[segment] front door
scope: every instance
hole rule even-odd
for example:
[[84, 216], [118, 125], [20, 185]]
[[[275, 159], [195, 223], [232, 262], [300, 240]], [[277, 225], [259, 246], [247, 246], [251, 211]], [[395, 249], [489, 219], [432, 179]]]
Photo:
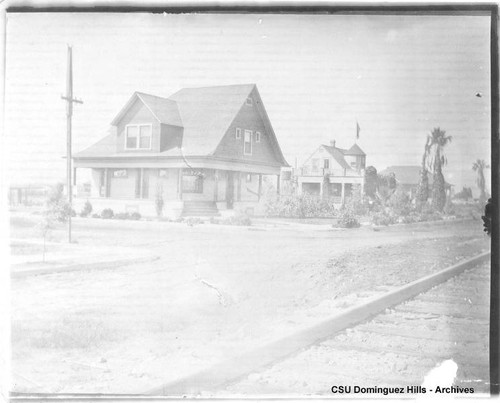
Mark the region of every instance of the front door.
[[227, 171], [227, 180], [226, 193], [226, 197], [227, 209], [233, 209], [234, 195], [234, 175], [232, 171]]

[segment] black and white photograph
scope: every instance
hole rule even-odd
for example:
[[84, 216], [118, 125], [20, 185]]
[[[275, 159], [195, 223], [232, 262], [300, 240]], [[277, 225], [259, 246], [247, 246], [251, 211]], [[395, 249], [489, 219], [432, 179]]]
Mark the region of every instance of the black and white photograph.
[[28, 398], [150, 396], [162, 398], [436, 398], [467, 398], [499, 394], [491, 353], [492, 217], [497, 200], [498, 158], [492, 158], [492, 138], [498, 135], [498, 75], [497, 5], [455, 11], [426, 9], [315, 9], [273, 10], [264, 7], [226, 10], [120, 9], [115, 10], [10, 8], [4, 14], [4, 106], [2, 146], [3, 229], [5, 306], [1, 329], [4, 341], [2, 392], [14, 401]]

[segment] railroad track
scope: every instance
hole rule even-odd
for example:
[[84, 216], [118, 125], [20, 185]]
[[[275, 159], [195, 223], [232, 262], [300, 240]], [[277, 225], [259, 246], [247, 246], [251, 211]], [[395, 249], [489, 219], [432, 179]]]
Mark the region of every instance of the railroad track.
[[[488, 376], [489, 253], [483, 253], [429, 276], [425, 277], [361, 304], [314, 326], [270, 343], [255, 350], [227, 360], [201, 371], [145, 392], [149, 395], [166, 396], [219, 396], [240, 394], [249, 395], [329, 395], [332, 383], [362, 381], [371, 383], [381, 381], [385, 384], [407, 384], [411, 381], [418, 385], [422, 383], [422, 376], [442, 359], [455, 358], [460, 359], [459, 374], [463, 382], [487, 392], [486, 380]], [[478, 327], [482, 336], [470, 345], [463, 345], [463, 340], [450, 339], [457, 329], [471, 328], [471, 324]], [[444, 283], [458, 275], [463, 279], [464, 270], [470, 278], [467, 284]], [[435, 340], [452, 341], [453, 345], [436, 352]], [[410, 336], [425, 327], [429, 328], [427, 336], [422, 339]], [[432, 288], [441, 285], [455, 288], [446, 293]], [[474, 359], [463, 355], [470, 346]], [[280, 372], [287, 375], [278, 376]]]
[[216, 395], [254, 394], [265, 395], [271, 394], [290, 395], [333, 395], [330, 387], [343, 385], [402, 387], [413, 385], [422, 385], [428, 373], [446, 360], [453, 360], [457, 367], [456, 376], [453, 386], [463, 388], [473, 388], [475, 393], [489, 393], [489, 341], [488, 337], [489, 321], [489, 264], [482, 263], [446, 281], [362, 323], [338, 333], [333, 337], [298, 353], [261, 371], [255, 372], [219, 390]]

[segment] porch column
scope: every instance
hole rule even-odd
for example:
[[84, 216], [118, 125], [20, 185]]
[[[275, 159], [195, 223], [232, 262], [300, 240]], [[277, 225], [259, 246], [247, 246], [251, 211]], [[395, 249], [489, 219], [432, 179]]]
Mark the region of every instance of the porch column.
[[237, 201], [241, 201], [241, 172], [238, 171], [237, 180]]
[[143, 197], [143, 177], [144, 173], [143, 168], [139, 168], [138, 174], [139, 176], [139, 198], [142, 199]]
[[258, 201], [260, 201], [262, 192], [262, 174], [259, 174], [258, 191]]
[[345, 183], [342, 183], [341, 194], [341, 203], [344, 204], [345, 198]]
[[323, 182], [320, 182], [320, 198], [323, 198], [324, 186]]
[[104, 170], [104, 197], [106, 197], [106, 198], [110, 196], [109, 187], [110, 189], [109, 176], [109, 170], [110, 169], [106, 168]]
[[279, 197], [280, 193], [280, 183], [281, 175], [278, 174], [277, 177], [277, 194]]
[[178, 199], [181, 200], [182, 200], [182, 168], [179, 168], [178, 171], [178, 180], [177, 187]]
[[218, 171], [216, 170], [214, 170], [214, 201], [217, 202], [218, 200]]

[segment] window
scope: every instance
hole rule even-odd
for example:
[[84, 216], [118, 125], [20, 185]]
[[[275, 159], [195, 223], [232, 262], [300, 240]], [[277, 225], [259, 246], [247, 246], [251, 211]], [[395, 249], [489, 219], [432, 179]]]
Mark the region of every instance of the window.
[[260, 142], [261, 137], [261, 133], [259, 132], [255, 132], [255, 142], [258, 143]]
[[253, 101], [252, 98], [247, 98], [246, 101], [246, 105], [251, 106], [253, 105]]
[[127, 149], [151, 149], [152, 125], [148, 124], [146, 125], [130, 125], [126, 126], [125, 147]]
[[324, 159], [324, 167], [325, 169], [329, 169], [329, 159]]
[[246, 130], [245, 129], [244, 136], [244, 155], [251, 155], [252, 153], [252, 131]]
[[235, 137], [237, 139], [241, 139], [241, 128], [236, 128]]

